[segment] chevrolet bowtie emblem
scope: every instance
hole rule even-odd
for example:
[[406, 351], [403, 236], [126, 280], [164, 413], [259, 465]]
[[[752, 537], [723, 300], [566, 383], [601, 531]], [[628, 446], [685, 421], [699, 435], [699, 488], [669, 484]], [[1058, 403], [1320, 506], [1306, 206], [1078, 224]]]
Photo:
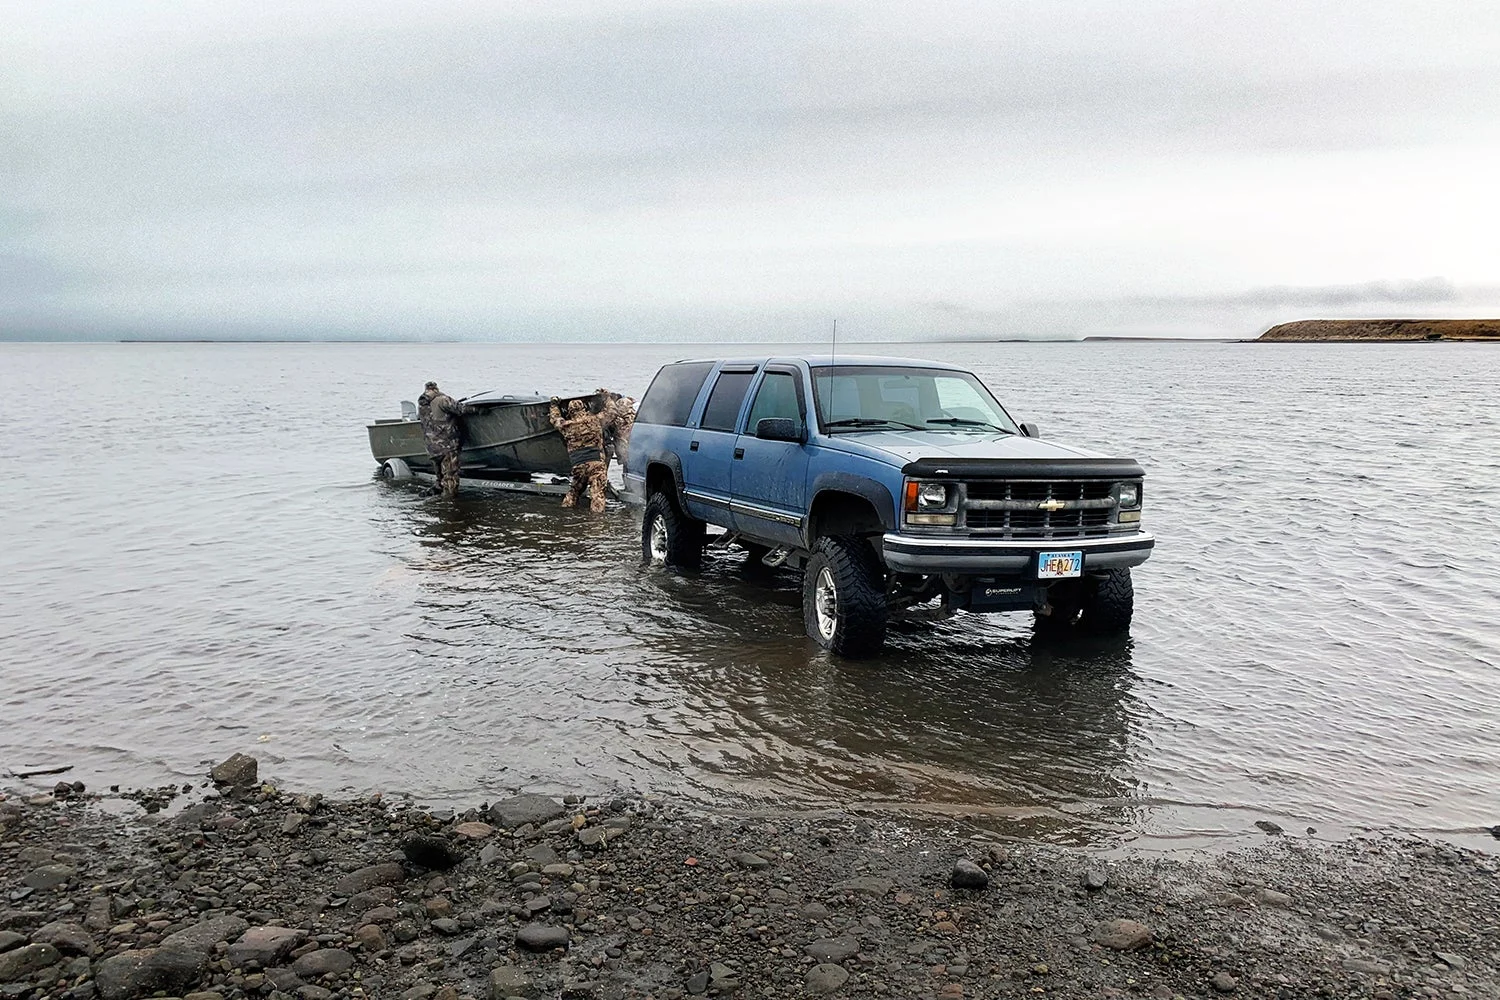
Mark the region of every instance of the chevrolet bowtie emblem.
[[1067, 505], [1064, 501], [1053, 499], [1049, 499], [1038, 504], [1038, 509], [1043, 511], [1054, 512], [1062, 509]]

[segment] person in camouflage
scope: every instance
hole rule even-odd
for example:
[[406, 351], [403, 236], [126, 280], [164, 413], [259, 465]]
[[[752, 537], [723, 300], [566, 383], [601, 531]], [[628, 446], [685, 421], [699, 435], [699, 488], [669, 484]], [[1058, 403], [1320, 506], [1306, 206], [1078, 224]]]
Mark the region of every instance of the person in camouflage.
[[569, 402], [566, 417], [562, 414], [558, 399], [554, 396], [550, 408], [550, 421], [563, 437], [572, 467], [571, 488], [561, 504], [565, 507], [574, 507], [586, 490], [590, 493], [590, 507], [595, 513], [604, 511], [608, 486], [607, 469], [604, 459], [604, 442], [600, 419], [591, 412], [582, 400], [575, 399]]
[[636, 418], [634, 399], [617, 394], [600, 387], [597, 392], [602, 404], [599, 418], [607, 441], [623, 469], [628, 457], [631, 431]]
[[427, 453], [433, 458], [440, 490], [447, 497], [455, 496], [459, 486], [460, 452], [461, 447], [459, 417], [477, 412], [477, 408], [460, 403], [440, 391], [436, 383], [429, 381], [419, 399], [418, 414], [423, 430]]

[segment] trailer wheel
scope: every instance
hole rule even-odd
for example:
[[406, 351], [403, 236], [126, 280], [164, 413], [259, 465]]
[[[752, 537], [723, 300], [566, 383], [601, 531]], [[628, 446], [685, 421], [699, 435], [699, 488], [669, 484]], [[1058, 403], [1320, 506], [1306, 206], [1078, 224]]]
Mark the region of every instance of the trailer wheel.
[[646, 564], [683, 569], [698, 569], [701, 565], [707, 525], [679, 510], [669, 495], [659, 491], [651, 496], [646, 505], [642, 522], [642, 556]]
[[878, 655], [884, 644], [888, 614], [884, 571], [868, 543], [856, 536], [827, 536], [819, 540], [804, 570], [803, 599], [804, 623], [809, 636], [834, 653], [849, 658], [866, 658]]
[[381, 477], [390, 481], [406, 481], [413, 478], [413, 474], [408, 464], [400, 458], [394, 458], [385, 461], [381, 467]]
[[1081, 609], [1081, 625], [1090, 632], [1101, 635], [1114, 635], [1128, 631], [1133, 617], [1133, 586], [1129, 568], [1123, 568], [1110, 571], [1089, 581], [1091, 586], [1086, 587]]

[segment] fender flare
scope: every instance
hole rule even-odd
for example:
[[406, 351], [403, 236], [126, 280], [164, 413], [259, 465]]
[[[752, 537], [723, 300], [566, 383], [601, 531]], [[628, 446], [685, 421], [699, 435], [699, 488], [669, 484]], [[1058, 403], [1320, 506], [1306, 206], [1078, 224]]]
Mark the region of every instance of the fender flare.
[[680, 510], [686, 511], [685, 491], [685, 481], [680, 457], [672, 452], [662, 452], [650, 456], [646, 463], [647, 478], [646, 489], [646, 499], [649, 500], [649, 476], [650, 470], [653, 465], [665, 466], [672, 474], [675, 487], [675, 501]]
[[808, 515], [804, 525], [804, 543], [811, 544], [813, 524], [811, 515], [820, 495], [826, 492], [836, 492], [858, 496], [870, 502], [875, 510], [884, 532], [897, 530], [895, 499], [888, 488], [884, 484], [866, 477], [844, 472], [826, 472], [816, 477], [811, 487], [808, 508]]

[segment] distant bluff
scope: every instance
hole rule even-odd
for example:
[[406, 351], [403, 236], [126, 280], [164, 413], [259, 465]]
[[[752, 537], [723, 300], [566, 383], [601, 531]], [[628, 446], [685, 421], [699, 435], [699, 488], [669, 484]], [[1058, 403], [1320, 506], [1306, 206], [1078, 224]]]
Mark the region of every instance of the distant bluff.
[[1272, 327], [1259, 337], [1258, 341], [1293, 342], [1354, 342], [1377, 341], [1407, 342], [1420, 341], [1491, 341], [1500, 343], [1500, 319], [1426, 320], [1384, 319], [1380, 320], [1305, 320], [1279, 324]]

